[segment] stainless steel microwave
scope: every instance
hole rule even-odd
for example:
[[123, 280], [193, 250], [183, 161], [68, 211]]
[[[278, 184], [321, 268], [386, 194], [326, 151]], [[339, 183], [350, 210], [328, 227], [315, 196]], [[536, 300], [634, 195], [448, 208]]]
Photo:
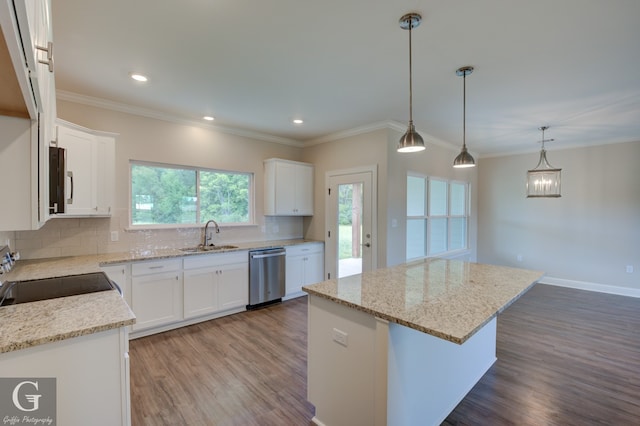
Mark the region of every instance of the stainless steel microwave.
[[65, 213], [66, 202], [65, 195], [65, 185], [67, 173], [66, 170], [66, 152], [64, 148], [53, 147], [49, 147], [49, 209], [51, 214]]

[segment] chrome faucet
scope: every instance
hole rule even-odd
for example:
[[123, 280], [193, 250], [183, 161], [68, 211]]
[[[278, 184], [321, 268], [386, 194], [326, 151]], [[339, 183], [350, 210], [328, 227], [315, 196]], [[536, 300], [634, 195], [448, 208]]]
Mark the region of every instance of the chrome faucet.
[[210, 239], [208, 235], [208, 228], [211, 223], [215, 224], [216, 233], [220, 233], [220, 230], [218, 225], [216, 221], [214, 220], [210, 220], [206, 222], [204, 229], [204, 233], [202, 246], [206, 248], [209, 244], [208, 243]]

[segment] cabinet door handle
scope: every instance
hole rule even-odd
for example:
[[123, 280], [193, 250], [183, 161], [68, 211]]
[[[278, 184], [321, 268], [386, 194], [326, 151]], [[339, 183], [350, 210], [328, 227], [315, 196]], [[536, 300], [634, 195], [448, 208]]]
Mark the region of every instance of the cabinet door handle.
[[67, 171], [67, 175], [70, 179], [70, 186], [71, 184], [70, 193], [70, 198], [67, 199], [67, 204], [73, 204], [74, 192], [74, 183], [73, 172], [71, 171]]
[[37, 61], [42, 64], [48, 65], [48, 68], [49, 72], [53, 73], [54, 72], [53, 49], [53, 44], [52, 42], [48, 42], [46, 47], [35, 45], [36, 49], [38, 50], [47, 52], [47, 61], [38, 59], [40, 60]]

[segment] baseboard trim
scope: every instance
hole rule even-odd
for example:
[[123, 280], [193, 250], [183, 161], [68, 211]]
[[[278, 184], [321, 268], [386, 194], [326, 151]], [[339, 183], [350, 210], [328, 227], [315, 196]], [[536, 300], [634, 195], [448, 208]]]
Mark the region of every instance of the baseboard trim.
[[640, 298], [640, 289], [616, 286], [611, 285], [564, 279], [545, 276], [539, 283], [558, 286], [578, 289], [605, 293], [626, 296]]

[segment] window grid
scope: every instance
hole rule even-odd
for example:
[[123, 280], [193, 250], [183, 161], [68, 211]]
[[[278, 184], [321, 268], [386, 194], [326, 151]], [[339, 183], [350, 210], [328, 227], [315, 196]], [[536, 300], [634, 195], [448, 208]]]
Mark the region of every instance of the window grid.
[[[423, 204], [423, 214], [407, 215], [406, 260], [412, 260], [434, 256], [440, 256], [468, 249], [469, 197], [469, 183], [427, 176], [410, 172], [407, 176], [407, 203], [415, 206], [421, 204], [415, 200], [421, 196]], [[411, 192], [411, 187], [416, 188], [424, 187], [424, 193], [419, 195]], [[441, 197], [447, 197], [442, 211], [442, 205], [436, 206], [432, 203], [441, 201]], [[416, 184], [415, 178], [424, 180], [424, 185]], [[434, 188], [442, 189], [442, 184], [446, 187], [445, 192], [432, 189]], [[421, 226], [416, 226], [419, 221], [423, 222]], [[432, 214], [435, 209], [439, 214]], [[409, 184], [413, 178], [413, 185]], [[457, 203], [454, 207], [453, 203]], [[455, 209], [456, 213], [452, 213]]]

